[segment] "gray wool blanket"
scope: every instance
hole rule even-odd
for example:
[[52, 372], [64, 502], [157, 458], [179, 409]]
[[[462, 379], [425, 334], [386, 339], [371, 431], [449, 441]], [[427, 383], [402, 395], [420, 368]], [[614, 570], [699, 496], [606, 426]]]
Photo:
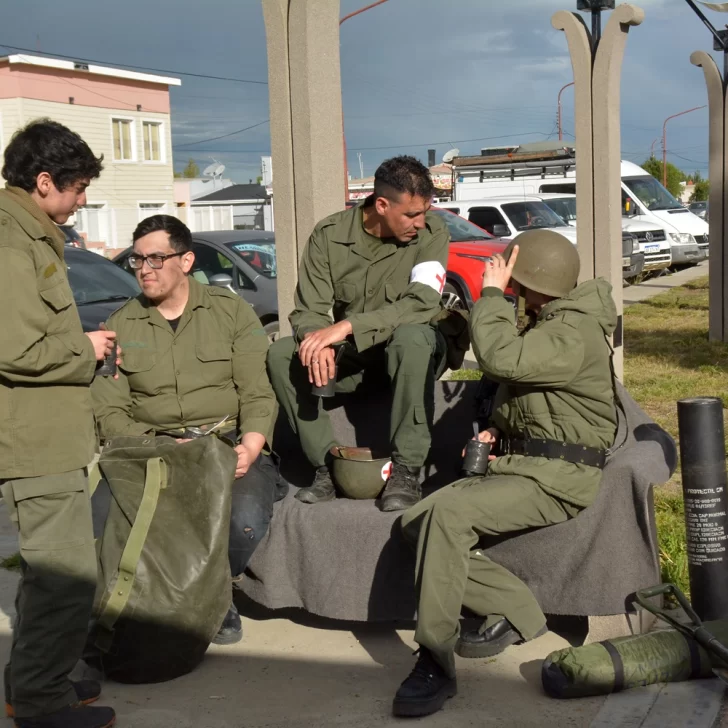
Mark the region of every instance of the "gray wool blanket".
[[[545, 613], [555, 615], [598, 616], [631, 612], [634, 591], [661, 582], [651, 486], [666, 482], [677, 465], [677, 452], [673, 439], [649, 418], [619, 384], [627, 422], [621, 422], [617, 442], [627, 441], [610, 459], [605, 469], [597, 501], [574, 519], [561, 524], [484, 541], [482, 546], [490, 557], [522, 578], [532, 589]], [[399, 513], [381, 513], [373, 501], [342, 500], [307, 506], [293, 498], [294, 488], [277, 506], [268, 532], [258, 547], [240, 585], [248, 597], [269, 609], [300, 608], [317, 615], [338, 620], [365, 621], [412, 620], [416, 609], [413, 584], [414, 556], [399, 535]], [[425, 493], [458, 479], [463, 444], [472, 436], [476, 382], [437, 382], [432, 452], [424, 472]], [[333, 400], [331, 414], [340, 443], [368, 446], [386, 453], [389, 427], [387, 399], [349, 397]], [[282, 457], [283, 475], [295, 486], [305, 486], [311, 482], [312, 470], [304, 460], [282, 415], [276, 433], [276, 449]]]

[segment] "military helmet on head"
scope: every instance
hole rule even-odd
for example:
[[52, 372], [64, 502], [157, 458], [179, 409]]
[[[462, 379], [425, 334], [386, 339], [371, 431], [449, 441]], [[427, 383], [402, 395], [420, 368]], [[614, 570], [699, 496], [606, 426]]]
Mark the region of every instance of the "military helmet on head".
[[332, 473], [334, 482], [346, 497], [354, 499], [374, 499], [378, 497], [385, 485], [391, 469], [391, 457], [373, 458], [370, 448], [346, 447], [336, 447], [331, 449], [333, 454]]
[[503, 257], [508, 260], [515, 244], [519, 247], [518, 256], [511, 277], [522, 286], [536, 292], [557, 298], [565, 296], [574, 289], [577, 283], [580, 270], [580, 260], [575, 245], [564, 236], [552, 230], [541, 229], [524, 232], [508, 245]]

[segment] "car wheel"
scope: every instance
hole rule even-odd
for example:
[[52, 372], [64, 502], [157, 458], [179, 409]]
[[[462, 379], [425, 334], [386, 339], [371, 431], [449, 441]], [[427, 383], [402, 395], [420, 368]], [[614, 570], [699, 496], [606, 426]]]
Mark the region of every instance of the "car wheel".
[[265, 325], [264, 329], [266, 333], [270, 344], [271, 344], [278, 340], [279, 336], [279, 321], [272, 321]]
[[459, 287], [447, 281], [444, 287], [442, 295], [442, 303], [445, 309], [452, 310], [467, 310], [467, 305]]

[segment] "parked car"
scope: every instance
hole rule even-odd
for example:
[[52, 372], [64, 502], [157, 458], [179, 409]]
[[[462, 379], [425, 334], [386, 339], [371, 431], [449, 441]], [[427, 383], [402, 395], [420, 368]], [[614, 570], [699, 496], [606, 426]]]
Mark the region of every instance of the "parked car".
[[701, 218], [707, 221], [709, 220], [709, 205], [708, 201], [698, 201], [690, 203], [688, 207], [689, 211]]
[[84, 332], [98, 330], [99, 324], [106, 321], [108, 317], [128, 300], [140, 294], [140, 288], [134, 276], [124, 271], [102, 256], [90, 251], [70, 247], [64, 252], [70, 286], [78, 309]]
[[65, 234], [65, 245], [78, 248], [85, 249], [87, 248], [85, 240], [79, 232], [71, 225], [59, 225], [60, 230]]
[[[253, 308], [264, 327], [271, 341], [278, 338], [279, 328], [276, 286], [277, 271], [274, 234], [266, 231], [233, 230], [227, 231], [198, 232], [193, 234], [193, 250], [195, 254], [195, 263], [192, 273], [194, 278], [204, 284], [226, 287], [244, 298]], [[127, 260], [132, 248], [128, 248], [114, 258], [112, 262], [131, 273]]]
[[645, 255], [640, 249], [640, 244], [637, 236], [629, 232], [623, 230], [622, 235], [622, 272], [623, 280], [629, 283], [636, 282], [640, 280], [645, 269]]

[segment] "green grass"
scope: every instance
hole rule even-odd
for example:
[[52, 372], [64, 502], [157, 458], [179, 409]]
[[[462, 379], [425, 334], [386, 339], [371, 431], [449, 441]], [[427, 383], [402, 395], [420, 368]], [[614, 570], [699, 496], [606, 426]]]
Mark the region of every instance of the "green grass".
[[2, 568], [13, 571], [20, 571], [20, 553], [16, 553], [4, 559], [0, 560], [0, 568]]
[[[631, 395], [652, 418], [678, 441], [677, 401], [686, 397], [701, 396], [717, 396], [723, 400], [726, 446], [728, 451], [728, 344], [708, 341], [709, 309], [708, 277], [702, 277], [643, 302], [626, 308], [624, 316], [624, 382]], [[673, 582], [688, 595], [689, 589], [680, 465], [669, 482], [655, 489], [655, 506], [663, 580]], [[452, 373], [451, 379], [462, 380], [480, 379], [478, 370], [460, 370]]]

